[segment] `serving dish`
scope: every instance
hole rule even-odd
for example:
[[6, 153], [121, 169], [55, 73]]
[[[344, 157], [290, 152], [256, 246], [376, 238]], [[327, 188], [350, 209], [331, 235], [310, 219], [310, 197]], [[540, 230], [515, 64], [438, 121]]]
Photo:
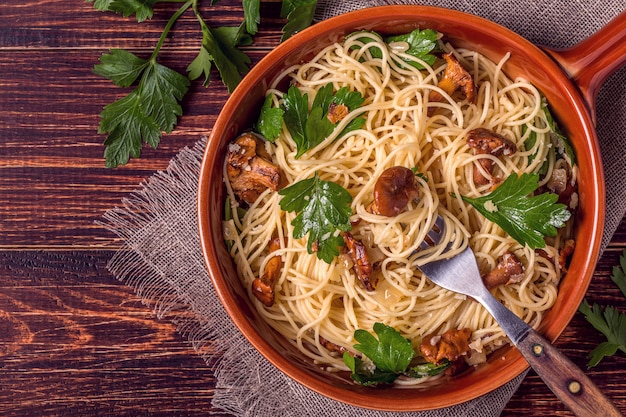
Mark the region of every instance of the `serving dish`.
[[256, 118], [268, 85], [283, 68], [311, 57], [314, 52], [356, 30], [374, 30], [382, 34], [406, 33], [416, 28], [429, 28], [444, 33], [453, 45], [478, 51], [497, 62], [507, 51], [512, 55], [502, 70], [511, 78], [521, 77], [531, 81], [547, 98], [557, 119], [572, 141], [578, 158], [580, 207], [577, 216], [576, 248], [568, 272], [561, 282], [558, 299], [537, 330], [553, 342], [565, 328], [576, 311], [591, 280], [600, 249], [604, 218], [604, 180], [599, 148], [595, 130], [595, 97], [602, 82], [626, 61], [626, 12], [622, 14], [593, 36], [570, 49], [557, 51], [539, 48], [518, 35], [490, 21], [458, 11], [424, 6], [383, 6], [349, 13], [315, 24], [280, 45], [254, 67], [237, 88], [226, 103], [212, 130], [202, 164], [198, 192], [198, 213], [200, 237], [207, 268], [222, 303], [236, 325], [261, 354], [287, 375], [311, 389], [331, 398], [361, 407], [393, 411], [417, 411], [455, 405], [475, 398], [503, 385], [524, 371], [528, 365], [515, 348], [505, 347], [490, 355], [487, 362], [446, 382], [428, 385], [419, 389], [367, 388], [355, 385], [342, 375], [327, 373], [314, 364], [258, 317], [235, 271], [222, 236], [223, 202], [223, 162], [228, 142], [251, 125]]

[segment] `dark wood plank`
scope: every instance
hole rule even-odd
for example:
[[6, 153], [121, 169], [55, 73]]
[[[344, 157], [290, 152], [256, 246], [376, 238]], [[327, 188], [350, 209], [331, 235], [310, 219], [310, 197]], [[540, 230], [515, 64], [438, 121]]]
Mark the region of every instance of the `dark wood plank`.
[[[133, 17], [125, 18], [114, 13], [97, 11], [93, 7], [93, 2], [83, 1], [68, 3], [63, 0], [50, 0], [46, 1], [34, 0], [3, 0], [0, 16], [0, 50], [16, 50], [31, 49], [47, 51], [81, 48], [87, 50], [91, 49], [128, 48], [134, 50], [152, 50], [161, 34], [166, 22], [182, 4], [162, 2], [156, 6], [153, 18], [140, 23]], [[164, 48], [168, 50], [198, 50], [202, 37], [197, 19], [189, 9], [177, 22]], [[221, 0], [216, 6], [210, 6], [208, 1], [201, 2], [201, 12], [210, 27], [228, 26], [239, 26], [243, 18], [243, 11], [240, 0]], [[263, 1], [261, 7], [261, 12], [263, 29], [255, 38], [256, 43], [251, 48], [259, 48], [268, 43], [276, 45], [280, 38], [280, 29], [286, 20], [280, 18], [280, 1]]]
[[158, 320], [151, 309], [140, 303], [129, 288], [109, 275], [105, 266], [112, 253], [108, 251], [75, 252], [0, 252], [0, 368], [2, 372], [0, 395], [0, 414], [20, 416], [105, 415], [132, 416], [152, 414], [171, 415], [205, 415], [212, 411], [210, 402], [213, 394], [214, 374], [167, 319]]

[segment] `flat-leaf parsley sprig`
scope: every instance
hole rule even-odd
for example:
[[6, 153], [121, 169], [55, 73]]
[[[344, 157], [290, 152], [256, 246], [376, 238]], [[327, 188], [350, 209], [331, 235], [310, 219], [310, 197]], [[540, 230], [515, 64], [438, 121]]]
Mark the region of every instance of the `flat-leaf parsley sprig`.
[[[298, 212], [291, 224], [294, 226], [293, 237], [298, 239], [308, 235], [307, 250], [311, 255], [314, 251], [317, 257], [330, 264], [335, 256], [339, 255], [339, 249], [344, 243], [343, 238], [339, 232], [351, 230], [350, 217], [352, 213], [351, 205], [352, 197], [346, 189], [333, 182], [321, 180], [317, 173], [314, 177], [297, 182], [278, 192], [283, 197], [279, 203], [282, 210], [289, 212]], [[317, 250], [313, 251], [316, 245]]]
[[[292, 85], [283, 97], [282, 107], [272, 107], [271, 95], [267, 97], [262, 109], [257, 125], [259, 132], [267, 139], [272, 142], [278, 137], [284, 122], [297, 147], [296, 160], [309, 150], [320, 144], [334, 132], [339, 120], [331, 120], [329, 114], [334, 106], [345, 106], [346, 112], [350, 112], [360, 107], [363, 103], [364, 99], [360, 92], [350, 91], [348, 87], [343, 87], [334, 92], [332, 83], [328, 83], [319, 89], [314, 96], [312, 105], [309, 109], [308, 93], [302, 93], [298, 87]], [[361, 128], [365, 121], [363, 117], [356, 117], [349, 122], [339, 134], [338, 138], [351, 131]]]
[[490, 194], [476, 198], [462, 196], [463, 200], [470, 204], [486, 218], [497, 224], [514, 239], [523, 245], [527, 245], [532, 249], [545, 247], [544, 236], [555, 236], [558, 228], [562, 228], [572, 215], [564, 204], [557, 203], [558, 195], [550, 193], [530, 195], [538, 189], [539, 175], [523, 173], [522, 175], [512, 174]]
[[359, 343], [354, 345], [355, 349], [367, 357], [372, 363], [373, 367], [357, 356], [353, 355], [349, 352], [344, 352], [343, 361], [351, 371], [351, 378], [356, 382], [365, 386], [372, 386], [392, 383], [403, 374], [413, 378], [419, 378], [436, 375], [444, 371], [451, 364], [446, 360], [440, 364], [424, 363], [410, 366], [416, 355], [410, 340], [405, 338], [396, 330], [389, 326], [378, 322], [373, 325], [373, 330], [377, 337], [362, 329], [357, 329], [354, 333], [354, 338]]
[[[613, 306], [602, 307], [595, 303], [591, 307], [585, 298], [580, 306], [579, 310], [593, 327], [604, 335], [608, 340], [600, 344], [588, 355], [590, 359], [587, 366], [592, 367], [596, 366], [604, 357], [615, 355], [619, 350], [626, 354], [626, 314], [620, 312]], [[611, 279], [620, 289], [623, 295], [626, 297], [626, 250], [624, 250], [620, 258], [620, 266], [614, 266]]]
[[[156, 149], [163, 132], [170, 133], [183, 113], [181, 103], [190, 85], [190, 81], [204, 76], [204, 86], [209, 84], [211, 71], [214, 67], [230, 92], [235, 88], [249, 68], [251, 60], [239, 47], [251, 44], [260, 22], [260, 0], [242, 0], [244, 19], [239, 27], [210, 28], [199, 9], [200, 0], [86, 0], [93, 3], [95, 9], [117, 13], [125, 17], [134, 16], [139, 23], [152, 18], [155, 6], [160, 3], [182, 3], [167, 22], [151, 55], [145, 59], [123, 49], [112, 49], [100, 58], [101, 63], [94, 66], [95, 73], [109, 79], [121, 87], [136, 86], [127, 96], [108, 105], [102, 111], [98, 132], [106, 134], [104, 158], [106, 167], [114, 167], [128, 163], [129, 157], [138, 158], [144, 142]], [[198, 21], [202, 35], [200, 51], [187, 68], [187, 76], [157, 62], [158, 55], [175, 22], [191, 8]], [[311, 24], [317, 0], [283, 0], [281, 15], [287, 19], [283, 39]], [[209, 6], [214, 7], [218, 0], [211, 0]]]

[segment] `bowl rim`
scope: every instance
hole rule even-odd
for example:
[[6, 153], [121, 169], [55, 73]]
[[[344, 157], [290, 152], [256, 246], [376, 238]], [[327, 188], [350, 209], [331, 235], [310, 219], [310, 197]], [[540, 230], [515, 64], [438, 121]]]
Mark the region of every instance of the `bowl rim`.
[[[215, 132], [225, 132], [229, 129], [230, 113], [237, 111], [237, 103], [245, 98], [246, 94], [266, 71], [266, 67], [282, 61], [303, 42], [313, 42], [320, 37], [329, 35], [337, 27], [355, 27], [370, 25], [374, 16], [380, 21], [393, 20], [405, 21], [415, 19], [441, 20], [445, 22], [462, 19], [464, 25], [472, 25], [494, 37], [505, 36], [547, 67], [564, 76], [563, 82], [568, 83], [566, 76], [557, 64], [539, 48], [524, 38], [492, 21], [461, 11], [431, 6], [405, 5], [389, 5], [357, 10], [321, 21], [295, 35], [279, 45], [259, 61], [242, 80], [225, 103], [212, 129], [202, 161], [198, 186], [198, 220], [200, 239], [205, 263], [217, 295], [232, 320], [249, 342], [273, 365], [292, 379], [318, 393], [335, 400], [355, 406], [388, 411], [421, 411], [452, 406], [474, 399], [508, 383], [527, 369], [529, 365], [514, 348], [504, 352], [503, 357], [512, 362], [501, 370], [499, 382], [495, 384], [489, 380], [464, 387], [462, 393], [454, 396], [441, 393], [430, 399], [421, 399], [419, 404], [412, 398], [399, 398], [390, 403], [371, 394], [371, 388], [363, 391], [351, 391], [349, 397], [340, 389], [311, 376], [294, 363], [287, 360], [265, 339], [242, 312], [236, 298], [228, 291], [219, 266], [218, 252], [209, 227], [211, 221], [222, 221], [211, 218], [208, 207], [210, 203], [209, 178], [217, 163], [222, 164], [221, 151], [222, 145]], [[590, 245], [581, 264], [580, 273], [574, 284], [585, 289], [579, 291], [576, 296], [563, 302], [566, 317], [558, 328], [550, 327], [543, 335], [552, 342], [561, 334], [577, 310], [589, 284], [599, 255], [604, 218], [604, 183], [598, 143], [589, 113], [580, 95], [575, 93], [577, 87], [570, 82], [565, 88], [571, 93], [567, 100], [580, 118], [583, 125], [590, 128], [584, 134], [589, 140], [591, 170], [598, 175], [590, 188], [594, 196], [590, 201], [587, 210], [595, 215], [588, 227], [591, 234]]]

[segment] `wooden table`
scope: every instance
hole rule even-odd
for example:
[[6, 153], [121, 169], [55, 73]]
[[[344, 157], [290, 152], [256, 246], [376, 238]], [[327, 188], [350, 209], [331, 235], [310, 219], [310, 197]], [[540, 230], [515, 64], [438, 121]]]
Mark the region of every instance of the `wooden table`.
[[[149, 55], [164, 24], [177, 4], [166, 5], [167, 12], [157, 12], [151, 23], [137, 24], [134, 20], [97, 12], [86, 1], [38, 0], [3, 0], [0, 6], [0, 234], [0, 414], [20, 416], [75, 416], [205, 415], [214, 410], [211, 405], [215, 382], [214, 373], [168, 322], [157, 320], [150, 309], [140, 303], [130, 288], [113, 278], [105, 265], [122, 242], [96, 222], [154, 172], [163, 169], [182, 147], [190, 146], [209, 131], [228, 92], [217, 80], [207, 89], [194, 82], [185, 104], [185, 113], [174, 132], [164, 137], [158, 150], [145, 148], [141, 158], [117, 169], [104, 169], [102, 137], [96, 131], [102, 106], [122, 96], [123, 91], [90, 71], [102, 53], [113, 47], [127, 48], [138, 54]], [[532, 372], [504, 411], [506, 416], [571, 415]], [[615, 305], [624, 312], [626, 301], [610, 280], [610, 272], [626, 245], [626, 218], [600, 261], [588, 297], [591, 301]], [[199, 47], [199, 31], [193, 15], [183, 16], [161, 56], [162, 61], [183, 73]], [[581, 367], [585, 367], [587, 353], [604, 340], [578, 313], [556, 344]], [[626, 355], [620, 354], [589, 371], [589, 376], [626, 413]], [[262, 4], [263, 28], [248, 51], [255, 62], [279, 42], [282, 21], [277, 18], [280, 4], [272, 1]], [[224, 1], [212, 15], [211, 22], [234, 25], [240, 23], [239, 1]]]

